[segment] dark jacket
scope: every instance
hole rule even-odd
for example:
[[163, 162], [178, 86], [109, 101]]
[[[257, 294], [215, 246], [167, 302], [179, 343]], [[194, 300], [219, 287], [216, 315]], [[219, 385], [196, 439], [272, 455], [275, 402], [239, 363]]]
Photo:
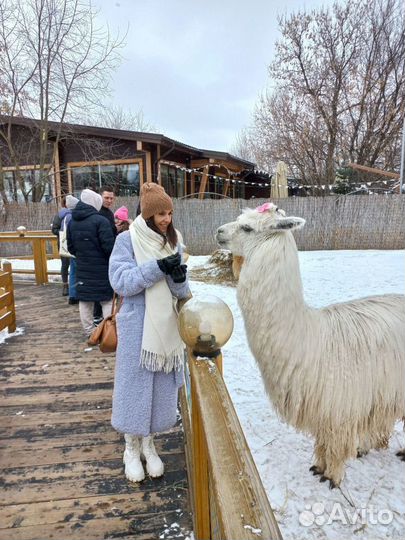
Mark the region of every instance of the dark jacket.
[[51, 224], [51, 230], [54, 235], [59, 236], [59, 232], [60, 232], [63, 220], [67, 214], [71, 212], [68, 208], [63, 208], [55, 215]]
[[108, 208], [102, 206], [99, 212], [99, 214], [106, 218], [110, 223], [114, 236], [115, 238], [117, 235], [117, 230], [115, 224], [115, 220], [113, 212]]
[[95, 208], [80, 201], [72, 212], [72, 217], [67, 228], [68, 251], [76, 257], [77, 268], [76, 272], [77, 298], [82, 301], [106, 301], [111, 299], [114, 294], [109, 282], [108, 273], [109, 257], [112, 251], [115, 239], [108, 221], [98, 213]]

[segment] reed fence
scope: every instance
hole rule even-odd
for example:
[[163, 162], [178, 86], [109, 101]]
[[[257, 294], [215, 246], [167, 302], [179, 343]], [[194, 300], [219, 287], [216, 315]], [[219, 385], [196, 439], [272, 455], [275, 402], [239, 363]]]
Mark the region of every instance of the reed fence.
[[[362, 196], [298, 197], [272, 200], [290, 215], [295, 215], [306, 219], [306, 226], [295, 234], [299, 250], [372, 249], [403, 249], [405, 245], [405, 195], [385, 195], [371, 196]], [[217, 248], [214, 237], [215, 231], [220, 225], [235, 219], [245, 207], [254, 207], [265, 202], [265, 199], [235, 200], [228, 199], [218, 200], [174, 199], [175, 215], [175, 225], [183, 234], [188, 251], [194, 255], [206, 255], [211, 253]], [[9, 205], [0, 216], [0, 231], [15, 231], [18, 226], [23, 225], [29, 230], [49, 230], [52, 219], [57, 210], [55, 204], [34, 203], [27, 205]], [[130, 213], [133, 218], [138, 201], [137, 197], [117, 197], [115, 207], [126, 205]], [[14, 254], [9, 245], [4, 244], [0, 245], [0, 257], [28, 253], [28, 247], [18, 246], [19, 252]]]

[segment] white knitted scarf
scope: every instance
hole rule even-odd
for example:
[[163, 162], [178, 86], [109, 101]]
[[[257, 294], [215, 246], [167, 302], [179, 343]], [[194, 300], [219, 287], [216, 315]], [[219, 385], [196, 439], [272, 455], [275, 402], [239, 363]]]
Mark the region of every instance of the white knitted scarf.
[[[167, 373], [173, 370], [180, 370], [183, 365], [184, 357], [184, 345], [179, 334], [177, 323], [177, 317], [174, 307], [175, 301], [169, 288], [166, 279], [162, 279], [150, 287], [145, 289], [145, 313], [140, 364], [150, 371], [163, 371]], [[160, 259], [175, 253], [178, 249], [172, 249], [168, 242], [163, 246], [162, 237], [148, 227], [148, 226], [140, 214], [129, 227], [132, 245], [138, 265], [154, 259]]]

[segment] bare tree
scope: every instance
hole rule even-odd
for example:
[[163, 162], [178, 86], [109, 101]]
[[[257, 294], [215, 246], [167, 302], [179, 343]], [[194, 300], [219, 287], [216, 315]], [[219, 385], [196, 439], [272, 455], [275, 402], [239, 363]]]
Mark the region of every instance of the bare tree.
[[105, 105], [85, 122], [105, 128], [128, 130], [143, 132], [156, 132], [156, 127], [145, 119], [144, 113], [142, 109], [135, 112], [130, 109], [115, 105]]
[[282, 37], [277, 43], [275, 57], [269, 68], [272, 88], [256, 105], [251, 139], [261, 160], [271, 164], [281, 158], [308, 183], [334, 182], [336, 166], [348, 160], [371, 165], [384, 158], [386, 165], [394, 168], [405, 105], [405, 15], [401, 7], [401, 0], [349, 0], [342, 4], [335, 3], [330, 10], [323, 8], [307, 13], [297, 13], [279, 20]]
[[[47, 163], [52, 163], [63, 129], [63, 123], [77, 115], [79, 111], [96, 109], [100, 99], [109, 93], [109, 76], [119, 61], [119, 50], [123, 43], [121, 38], [111, 36], [108, 29], [95, 27], [95, 12], [90, 2], [83, 0], [0, 0], [0, 84], [11, 89], [11, 95], [7, 97], [8, 115], [2, 118], [0, 136], [6, 148], [10, 165], [15, 167], [18, 183], [26, 201], [37, 201], [42, 199], [48, 178], [46, 169]], [[38, 119], [33, 135], [33, 156], [38, 167], [38, 172], [30, 188], [22, 179], [20, 165], [27, 149], [19, 146], [13, 128], [13, 116], [23, 115]], [[57, 122], [58, 127], [50, 126], [49, 121]]]
[[250, 161], [256, 161], [255, 150], [253, 146], [253, 142], [251, 138], [250, 128], [243, 128], [236, 136], [233, 144], [230, 149], [230, 153], [239, 157], [242, 159]]

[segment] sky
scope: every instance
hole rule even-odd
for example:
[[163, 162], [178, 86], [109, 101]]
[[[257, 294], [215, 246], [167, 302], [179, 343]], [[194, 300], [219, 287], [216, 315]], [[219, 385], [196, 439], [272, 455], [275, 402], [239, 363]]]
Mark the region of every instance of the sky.
[[199, 0], [93, 0], [94, 7], [99, 10], [98, 16], [100, 23], [109, 25], [111, 30], [124, 32], [128, 29], [122, 64], [115, 73], [112, 82], [112, 104], [138, 111], [142, 109], [146, 121], [156, 127], [155, 131], [195, 147], [226, 152], [231, 150], [238, 132], [250, 123], [255, 103], [268, 82], [267, 68], [274, 54], [274, 45], [279, 36], [277, 16], [331, 4], [331, 0], [282, 0]]

